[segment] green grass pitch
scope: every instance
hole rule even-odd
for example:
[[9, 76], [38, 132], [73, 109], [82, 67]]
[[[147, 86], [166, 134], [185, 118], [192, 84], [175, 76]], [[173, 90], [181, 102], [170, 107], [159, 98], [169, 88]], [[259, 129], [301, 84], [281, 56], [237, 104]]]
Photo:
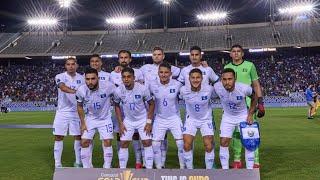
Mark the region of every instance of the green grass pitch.
[[[294, 180], [312, 180], [320, 179], [320, 120], [319, 116], [312, 120], [306, 119], [306, 108], [269, 108], [266, 117], [260, 121], [261, 127], [261, 138], [260, 159], [262, 167], [260, 170], [261, 174], [261, 179]], [[53, 152], [53, 137], [51, 129], [0, 129], [1, 144], [0, 149], [0, 178], [5, 180], [22, 179], [52, 179], [54, 169]], [[51, 124], [54, 116], [54, 112], [21, 112], [15, 113], [4, 114], [0, 116], [0, 124]], [[64, 142], [64, 148], [62, 162], [64, 166], [72, 166], [74, 159], [72, 137], [67, 137]], [[195, 154], [194, 159], [195, 168], [204, 168], [204, 148], [202, 144], [201, 137], [197, 136], [195, 144]], [[179, 166], [176, 154], [177, 149], [171, 135], [169, 137], [169, 149], [166, 166], [168, 168], [176, 168]], [[94, 157], [93, 162], [95, 167], [102, 167], [103, 160], [102, 153], [101, 144], [96, 137], [95, 142]], [[216, 147], [216, 165], [220, 167], [218, 152], [219, 143], [218, 132], [221, 115], [221, 110], [215, 110], [215, 118], [217, 130], [215, 135]], [[130, 154], [129, 167], [134, 167], [134, 157], [131, 149]], [[118, 165], [115, 152], [114, 157], [113, 165]], [[231, 154], [230, 160], [233, 158]]]

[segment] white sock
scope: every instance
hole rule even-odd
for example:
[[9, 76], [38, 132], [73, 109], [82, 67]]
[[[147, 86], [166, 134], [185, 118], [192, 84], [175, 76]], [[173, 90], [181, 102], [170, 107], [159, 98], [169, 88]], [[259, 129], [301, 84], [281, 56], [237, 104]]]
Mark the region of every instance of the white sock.
[[163, 139], [165, 140], [161, 141], [161, 157], [162, 167], [165, 167], [166, 155], [167, 155], [168, 145], [168, 141], [167, 139]]
[[90, 168], [92, 167], [90, 163], [90, 147], [85, 147], [87, 148], [81, 148], [81, 159], [83, 166], [83, 168]]
[[140, 149], [141, 147], [141, 154], [143, 165], [144, 167], [146, 163], [145, 153], [145, 150], [142, 143], [139, 144], [141, 144]]
[[145, 154], [144, 158], [145, 156], [145, 161], [146, 161], [145, 165], [146, 169], [152, 169], [153, 167], [153, 151], [152, 146], [148, 146], [150, 147], [144, 147]]
[[222, 168], [223, 169], [229, 169], [229, 151], [228, 147], [224, 147], [220, 146], [220, 160]]
[[127, 166], [128, 156], [129, 158], [128, 148], [120, 148], [119, 153], [119, 164], [120, 168], [125, 169]]
[[184, 150], [183, 151], [184, 161], [187, 169], [193, 169], [193, 151], [191, 150], [187, 152]]
[[215, 157], [214, 150], [210, 151], [212, 152], [205, 152], [205, 159], [206, 169], [211, 169], [213, 168], [214, 160]]
[[161, 142], [159, 141], [153, 141], [152, 144], [153, 149], [154, 157], [155, 164], [157, 169], [161, 169], [162, 167], [161, 151]]
[[76, 161], [74, 161], [78, 164], [81, 164], [81, 156], [80, 158], [81, 150], [81, 141], [79, 140], [75, 140], [74, 143], [74, 147], [75, 157]]
[[61, 164], [61, 159], [63, 148], [63, 141], [55, 141], [54, 146], [54, 152], [55, 166], [60, 166]]
[[254, 163], [254, 151], [250, 151], [246, 149], [245, 148], [245, 153], [246, 165], [247, 169], [253, 169]]
[[104, 163], [103, 168], [111, 168], [111, 164], [113, 155], [113, 151], [112, 146], [108, 147], [103, 146], [104, 158]]
[[141, 144], [140, 140], [133, 140], [132, 143], [135, 155], [136, 161], [136, 163], [141, 163], [141, 159], [142, 153]]
[[176, 140], [176, 143], [178, 151], [178, 155], [180, 167], [180, 169], [184, 169], [185, 167], [183, 155], [183, 140]]
[[89, 155], [89, 159], [90, 157], [89, 162], [91, 165], [92, 167], [92, 163], [93, 151], [93, 146], [94, 148], [93, 140], [92, 140], [89, 145], [89, 151], [90, 149]]

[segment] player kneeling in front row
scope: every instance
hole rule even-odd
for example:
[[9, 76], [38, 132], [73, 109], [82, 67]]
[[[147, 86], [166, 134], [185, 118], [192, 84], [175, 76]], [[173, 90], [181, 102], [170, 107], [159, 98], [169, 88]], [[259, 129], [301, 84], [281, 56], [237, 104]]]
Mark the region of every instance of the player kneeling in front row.
[[[121, 73], [123, 84], [119, 86], [116, 90], [114, 99], [115, 103], [115, 112], [119, 123], [120, 135], [121, 135], [120, 140], [119, 161], [120, 168], [126, 168], [129, 155], [128, 151], [128, 147], [133, 135], [136, 129], [138, 131], [144, 147], [145, 159], [146, 163], [145, 165], [147, 169], [152, 169], [153, 165], [153, 155], [151, 131], [152, 129], [152, 122], [154, 111], [155, 106], [154, 101], [151, 96], [149, 90], [143, 85], [139, 83], [135, 83], [135, 79], [134, 70], [131, 68], [124, 68]], [[122, 111], [121, 113], [120, 103], [121, 103], [125, 118], [123, 120]], [[149, 105], [148, 114], [145, 105], [146, 101]]]
[[97, 129], [100, 135], [100, 139], [103, 140], [104, 163], [103, 168], [110, 168], [112, 160], [113, 154], [112, 146], [113, 132], [113, 126], [111, 118], [110, 108], [111, 104], [111, 97], [114, 93], [115, 87], [112, 83], [99, 84], [98, 73], [96, 69], [91, 68], [86, 70], [85, 75], [85, 80], [86, 84], [81, 86], [76, 93], [76, 96], [78, 104], [77, 106], [78, 112], [81, 122], [81, 129], [82, 135], [81, 146], [82, 144], [81, 153], [81, 158], [84, 168], [89, 168], [93, 167], [93, 166], [90, 160], [91, 158], [91, 151], [89, 145], [90, 145], [96, 131]]
[[167, 63], [163, 63], [159, 65], [158, 76], [154, 81], [150, 82], [149, 88], [151, 93], [155, 99], [156, 109], [155, 114], [155, 118], [153, 126], [153, 140], [152, 144], [154, 152], [154, 156], [155, 164], [157, 169], [161, 169], [163, 164], [162, 165], [162, 160], [161, 141], [165, 140], [166, 131], [170, 130], [176, 141], [180, 166], [181, 169], [184, 169], [183, 152], [182, 128], [183, 128], [182, 122], [180, 116], [180, 112], [178, 102], [178, 96], [180, 89], [182, 85], [178, 80], [171, 79], [172, 72], [171, 71], [171, 66]]
[[184, 159], [187, 169], [193, 169], [193, 149], [192, 151], [194, 137], [195, 137], [198, 128], [199, 128], [203, 137], [203, 140], [205, 148], [205, 159], [206, 169], [212, 169], [214, 162], [214, 149], [213, 145], [214, 137], [213, 139], [214, 131], [214, 125], [212, 121], [212, 110], [210, 104], [210, 100], [212, 97], [213, 87], [209, 85], [202, 83], [203, 78], [202, 73], [200, 69], [195, 68], [190, 71], [189, 76], [190, 85], [186, 85], [181, 88], [180, 93], [180, 98], [184, 100], [186, 105], [186, 119], [184, 125], [183, 131], [184, 147]]
[[[239, 128], [240, 123], [247, 121], [248, 125], [253, 123], [253, 116], [257, 102], [257, 98], [252, 90], [251, 86], [244, 84], [236, 82], [235, 71], [232, 69], [228, 68], [223, 70], [221, 81], [214, 85], [214, 89], [213, 96], [220, 98], [223, 109], [223, 113], [222, 118], [220, 129], [220, 158], [221, 164], [223, 169], [229, 169], [229, 150], [228, 148], [235, 128]], [[245, 153], [246, 163], [247, 169], [253, 169], [254, 161], [254, 151], [250, 151], [245, 148]], [[247, 96], [251, 97], [252, 99], [249, 111], [249, 113], [247, 108], [245, 98]]]

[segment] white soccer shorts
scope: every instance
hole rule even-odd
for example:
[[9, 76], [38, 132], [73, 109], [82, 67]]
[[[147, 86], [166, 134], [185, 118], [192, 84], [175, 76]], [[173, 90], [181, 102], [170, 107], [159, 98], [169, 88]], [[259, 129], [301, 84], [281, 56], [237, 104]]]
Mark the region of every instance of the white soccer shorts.
[[243, 115], [242, 115], [238, 117], [234, 116], [230, 116], [223, 114], [221, 123], [220, 128], [220, 137], [232, 138], [233, 136], [234, 130], [236, 130], [236, 127], [239, 133], [239, 128], [240, 122], [246, 121], [247, 116]]
[[146, 120], [135, 121], [129, 120], [125, 118], [123, 123], [126, 128], [127, 132], [126, 130], [123, 135], [120, 138], [121, 141], [132, 141], [132, 137], [136, 130], [138, 131], [141, 140], [147, 140], [152, 139], [151, 135], [147, 135], [145, 131], [144, 130], [146, 124]]
[[183, 136], [182, 135], [183, 125], [181, 120], [180, 117], [174, 117], [170, 119], [163, 119], [159, 117], [156, 117], [153, 124], [152, 135], [153, 137], [151, 138], [155, 141], [159, 141], [164, 140], [165, 135], [168, 129], [169, 130], [170, 130], [175, 140], [176, 139], [182, 139]]
[[97, 131], [98, 131], [100, 136], [100, 140], [113, 139], [113, 128], [112, 124], [108, 124], [108, 125], [100, 127], [99, 127], [85, 131], [84, 132], [81, 137], [83, 139], [88, 139], [92, 140], [96, 132]]
[[65, 136], [68, 134], [72, 136], [77, 136], [81, 135], [80, 126], [80, 120], [78, 114], [75, 112], [56, 112], [55, 117], [53, 124], [53, 135]]
[[185, 123], [184, 122], [183, 134], [186, 134], [190, 135], [195, 136], [197, 132], [197, 129], [200, 129], [201, 135], [204, 136], [212, 136], [214, 135], [215, 127], [213, 122], [212, 119], [204, 120], [206, 121], [201, 120], [201, 121], [188, 117], [187, 116]]

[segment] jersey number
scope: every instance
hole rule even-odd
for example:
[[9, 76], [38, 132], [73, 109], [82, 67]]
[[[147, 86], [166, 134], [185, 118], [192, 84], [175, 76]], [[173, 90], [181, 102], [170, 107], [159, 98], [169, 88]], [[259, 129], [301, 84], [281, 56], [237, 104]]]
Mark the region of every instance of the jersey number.
[[201, 105], [197, 104], [195, 106], [195, 111], [198, 112], [200, 111], [200, 106]]
[[107, 131], [108, 133], [112, 133], [113, 131], [113, 125], [112, 124], [108, 124], [107, 126], [106, 124]]
[[163, 106], [168, 106], [168, 101], [167, 103], [166, 99], [163, 99]]
[[232, 110], [236, 110], [237, 108], [236, 109], [236, 104], [234, 103], [229, 103], [229, 108]]
[[135, 109], [135, 103], [129, 103], [130, 110], [134, 111]]
[[94, 109], [97, 110], [101, 109], [101, 107], [100, 102], [96, 102], [95, 104], [94, 102]]

